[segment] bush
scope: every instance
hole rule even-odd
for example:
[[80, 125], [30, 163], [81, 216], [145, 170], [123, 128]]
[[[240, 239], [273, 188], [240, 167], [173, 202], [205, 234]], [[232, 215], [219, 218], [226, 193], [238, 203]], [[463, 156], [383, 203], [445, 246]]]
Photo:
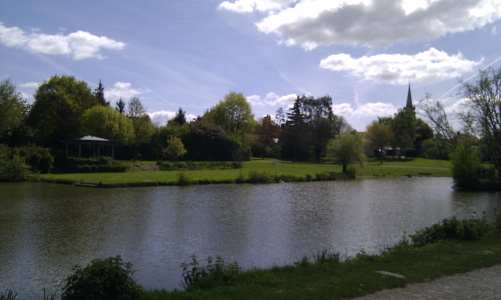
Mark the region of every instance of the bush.
[[77, 265], [73, 269], [74, 273], [66, 278], [66, 284], [63, 288], [62, 300], [81, 299], [97, 299], [109, 300], [116, 299], [137, 299], [142, 291], [141, 287], [136, 284], [132, 277], [133, 272], [131, 263], [124, 263], [120, 256], [103, 259], [95, 259], [87, 267], [83, 268]]
[[414, 235], [410, 235], [410, 238], [413, 244], [420, 247], [429, 244], [433, 244], [443, 240], [476, 240], [482, 238], [487, 233], [493, 229], [493, 226], [489, 225], [485, 220], [475, 219], [463, 220], [459, 220], [455, 217], [442, 220], [441, 223], [426, 228], [418, 232]]
[[217, 286], [234, 284], [242, 270], [236, 261], [227, 264], [220, 256], [215, 259], [208, 257], [206, 266], [201, 266], [194, 255], [192, 258], [192, 262], [188, 264], [184, 263], [180, 266], [184, 269], [182, 275], [183, 279], [182, 286], [188, 291], [196, 290], [198, 289], [207, 290]]
[[177, 179], [176, 184], [178, 185], [185, 186], [190, 185], [194, 183], [194, 180], [185, 173], [186, 172], [181, 171], [177, 173]]
[[265, 171], [261, 171], [251, 170], [250, 169], [249, 174], [248, 182], [253, 183], [271, 183], [275, 181], [272, 175]]
[[11, 155], [9, 147], [0, 147], [0, 181], [23, 181], [27, 179], [30, 175], [29, 168], [25, 163], [25, 159], [17, 155]]
[[455, 150], [451, 154], [451, 159], [453, 166], [452, 172], [453, 174], [454, 188], [462, 190], [473, 190], [478, 189], [480, 180], [481, 164], [480, 157], [477, 150], [474, 148], [468, 140], [464, 139], [459, 142]]
[[54, 165], [54, 158], [50, 152], [51, 151], [47, 148], [35, 146], [27, 146], [14, 149], [14, 153], [24, 158], [27, 164], [33, 172], [48, 173], [50, 172]]

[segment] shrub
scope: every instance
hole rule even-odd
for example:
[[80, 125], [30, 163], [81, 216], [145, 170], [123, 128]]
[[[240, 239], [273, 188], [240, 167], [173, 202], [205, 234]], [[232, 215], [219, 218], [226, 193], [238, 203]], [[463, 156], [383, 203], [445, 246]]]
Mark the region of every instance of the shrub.
[[480, 157], [477, 150], [475, 149], [467, 139], [462, 139], [458, 144], [455, 149], [451, 154], [451, 159], [453, 166], [452, 172], [453, 174], [454, 188], [457, 189], [474, 190], [478, 188], [480, 178], [479, 174], [481, 171], [481, 164]]
[[439, 223], [421, 230], [410, 236], [413, 244], [420, 247], [429, 244], [436, 243], [441, 240], [476, 240], [481, 238], [488, 232], [492, 230], [493, 226], [489, 225], [485, 220], [475, 219], [463, 220], [459, 220], [455, 217], [443, 220]]
[[272, 175], [265, 171], [261, 171], [251, 170], [250, 169], [249, 174], [248, 182], [253, 183], [270, 183], [274, 181], [274, 179]]
[[64, 300], [79, 299], [109, 299], [137, 299], [142, 291], [141, 287], [136, 284], [132, 277], [133, 272], [131, 263], [124, 263], [120, 256], [103, 259], [94, 259], [87, 267], [83, 268], [77, 265], [73, 269], [73, 274], [66, 278], [66, 284], [63, 288], [63, 293], [61, 298]]
[[207, 259], [207, 263], [204, 267], [199, 263], [195, 256], [192, 256], [192, 262], [188, 264], [184, 263], [180, 266], [184, 269], [182, 275], [183, 279], [182, 286], [188, 291], [200, 289], [207, 290], [216, 286], [233, 284], [237, 279], [242, 269], [235, 260], [231, 263], [226, 263], [220, 256], [215, 259], [209, 256]]
[[6, 149], [2, 147], [0, 150], [0, 181], [22, 181], [26, 180], [29, 176], [30, 172], [29, 173], [29, 168], [25, 163], [24, 159], [17, 155], [10, 156]]
[[33, 172], [48, 173], [53, 168], [54, 164], [54, 158], [50, 152], [51, 151], [47, 148], [35, 146], [23, 146], [25, 147], [14, 148], [14, 153], [24, 158], [27, 164]]
[[190, 185], [194, 183], [194, 180], [188, 176], [185, 172], [181, 171], [177, 173], [177, 179], [176, 184], [178, 185], [185, 186]]

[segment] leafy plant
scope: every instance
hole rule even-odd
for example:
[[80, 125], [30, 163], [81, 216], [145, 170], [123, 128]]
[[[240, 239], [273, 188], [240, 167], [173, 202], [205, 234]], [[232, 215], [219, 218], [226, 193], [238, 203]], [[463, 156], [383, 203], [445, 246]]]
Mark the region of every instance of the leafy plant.
[[132, 264], [123, 262], [120, 256], [103, 259], [94, 259], [87, 267], [83, 268], [77, 265], [73, 269], [73, 274], [66, 278], [66, 284], [63, 288], [63, 293], [61, 298], [64, 300], [83, 299], [125, 299], [137, 299], [142, 289], [135, 282], [132, 277], [134, 272], [132, 269]]
[[199, 263], [195, 256], [192, 256], [192, 262], [182, 264], [183, 271], [182, 275], [183, 279], [182, 286], [188, 291], [200, 289], [207, 290], [217, 286], [233, 284], [242, 270], [235, 260], [231, 263], [227, 263], [220, 257], [213, 258], [209, 256], [207, 259], [207, 264], [204, 266]]
[[493, 226], [488, 224], [485, 220], [477, 219], [460, 220], [453, 216], [452, 218], [443, 220], [439, 223], [421, 230], [410, 236], [413, 244], [417, 246], [423, 246], [436, 243], [441, 240], [476, 240], [482, 238], [487, 233], [492, 230]]
[[17, 299], [17, 294], [12, 291], [13, 290], [8, 289], [4, 291], [6, 292], [0, 292], [0, 300], [13, 300]]

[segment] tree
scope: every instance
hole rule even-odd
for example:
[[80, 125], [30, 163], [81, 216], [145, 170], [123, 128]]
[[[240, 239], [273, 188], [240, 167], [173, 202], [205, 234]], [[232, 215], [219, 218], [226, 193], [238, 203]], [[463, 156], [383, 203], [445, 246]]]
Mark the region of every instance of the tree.
[[454, 131], [446, 113], [442, 101], [433, 101], [428, 94], [425, 99], [420, 102], [421, 109], [424, 113], [427, 118], [431, 123], [433, 127], [434, 134], [434, 138], [437, 139], [450, 146], [450, 148], [454, 148], [456, 143], [456, 132]]
[[146, 115], [146, 110], [142, 103], [138, 97], [134, 97], [130, 99], [128, 103], [127, 116], [131, 118], [141, 117], [145, 115]]
[[82, 135], [81, 120], [82, 114], [88, 109], [98, 104], [96, 98], [92, 95], [91, 91], [85, 82], [76, 80], [73, 76], [53, 76], [39, 87], [35, 94], [35, 101], [31, 110], [27, 118], [27, 124], [34, 130], [34, 139], [37, 144], [44, 146], [54, 146], [58, 144], [60, 140], [74, 138]]
[[264, 159], [267, 146], [268, 147], [273, 147], [276, 143], [276, 139], [278, 139], [282, 130], [279, 125], [272, 121], [270, 116], [268, 115], [259, 119], [255, 128], [255, 132], [260, 150], [261, 157]]
[[184, 146], [180, 138], [173, 136], [172, 136], [168, 139], [167, 143], [168, 145], [164, 150], [164, 154], [167, 159], [172, 161], [176, 161], [180, 158], [187, 154], [187, 151]]
[[481, 168], [481, 164], [480, 157], [476, 149], [472, 147], [471, 141], [467, 138], [462, 138], [458, 143], [455, 149], [451, 154], [451, 160], [453, 165], [453, 169], [452, 171], [453, 175], [454, 189], [460, 189], [473, 190], [478, 188], [479, 182], [479, 172]]
[[135, 139], [134, 136], [134, 129], [132, 120], [121, 114], [110, 107], [100, 106], [94, 106], [85, 112], [82, 117], [82, 121], [83, 133], [86, 135], [92, 135], [108, 139], [117, 140], [125, 145], [129, 145], [133, 143]]
[[150, 140], [154, 132], [154, 127], [149, 116], [146, 111], [139, 98], [133, 97], [128, 103], [127, 116], [131, 119], [133, 123], [134, 133], [134, 139], [133, 143], [134, 147], [134, 158], [138, 160], [138, 147], [142, 144], [148, 143]]
[[189, 132], [183, 139], [183, 143], [188, 151], [187, 155], [189, 160], [198, 161], [222, 161], [235, 160], [236, 155], [237, 157], [241, 146], [240, 142], [232, 136], [227, 134], [220, 126], [200, 120], [199, 121], [191, 122], [188, 126]]
[[179, 108], [179, 109], [176, 113], [175, 117], [173, 119], [169, 120], [169, 123], [174, 123], [182, 126], [182, 125], [186, 124], [187, 120], [186, 119], [186, 112], [181, 109], [183, 108]]
[[217, 105], [205, 113], [203, 117], [204, 121], [212, 123], [221, 127], [228, 133], [241, 138], [243, 140], [245, 140], [245, 135], [253, 132], [255, 125], [254, 117], [250, 106], [243, 94], [234, 92], [232, 91], [225, 96], [224, 100], [220, 101]]
[[480, 137], [483, 144], [483, 148], [487, 153], [490, 160], [497, 172], [498, 176], [501, 176], [501, 67], [497, 70], [491, 69], [480, 72], [480, 76], [478, 80], [473, 83], [466, 83], [463, 88], [463, 94], [468, 100], [469, 111], [460, 115], [472, 133]]
[[357, 134], [343, 134], [338, 137], [330, 141], [327, 148], [327, 153], [328, 157], [332, 157], [336, 163], [342, 164], [343, 173], [348, 173], [348, 165], [355, 163], [363, 164], [366, 159], [364, 152], [364, 148], [363, 143], [361, 137]]
[[105, 106], [109, 106], [110, 102], [108, 102], [105, 100], [104, 93], [104, 87], [101, 82], [101, 80], [100, 79], [98, 87], [95, 89], [93, 94], [94, 96], [97, 100], [100, 105]]
[[413, 147], [413, 143], [415, 139], [416, 135], [416, 119], [414, 110], [410, 109], [402, 109], [397, 113], [395, 114], [393, 119], [391, 123], [391, 127], [393, 132], [394, 142], [394, 146], [399, 147], [401, 151], [400, 153], [405, 153], [406, 150]]
[[0, 84], [0, 143], [10, 142], [15, 138], [14, 135], [20, 132], [29, 110], [29, 106], [25, 100], [22, 97], [20, 93], [16, 91], [16, 88], [9, 79], [5, 79]]
[[383, 153], [384, 153], [383, 149], [389, 145], [390, 145], [393, 139], [393, 133], [390, 127], [387, 125], [378, 121], [374, 121], [366, 127], [365, 139], [368, 146], [375, 151], [377, 151], [381, 164], [383, 164], [383, 157], [384, 159]]
[[342, 131], [349, 127], [342, 117], [335, 116], [332, 110], [332, 100], [330, 96], [326, 96], [315, 99], [313, 96], [298, 96], [292, 107], [287, 115], [287, 119], [283, 127], [284, 131], [280, 139], [284, 149], [284, 157], [296, 160], [305, 160], [313, 158], [318, 162], [325, 153], [328, 141], [336, 136]]
[[125, 109], [126, 105], [125, 100], [124, 102], [122, 98], [120, 98], [118, 102], [116, 104], [116, 108], [115, 108], [119, 113], [124, 114], [125, 114]]

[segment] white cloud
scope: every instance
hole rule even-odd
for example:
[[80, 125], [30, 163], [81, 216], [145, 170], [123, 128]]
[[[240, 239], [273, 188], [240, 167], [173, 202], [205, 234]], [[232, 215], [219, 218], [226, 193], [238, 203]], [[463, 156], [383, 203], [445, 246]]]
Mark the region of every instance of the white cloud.
[[353, 58], [348, 54], [338, 54], [332, 55], [324, 59], [320, 63], [320, 67], [329, 70], [339, 72], [349, 72], [350, 75], [371, 81], [402, 85], [411, 82], [422, 82], [439, 81], [457, 78], [461, 76], [465, 73], [473, 71], [475, 67], [479, 65], [482, 61], [476, 62], [465, 59], [459, 52], [457, 55], [450, 55], [431, 47], [429, 50], [414, 55], [392, 54], [382, 54], [371, 56], [365, 56], [358, 58]]
[[[161, 110], [163, 111], [158, 111], [151, 113], [149, 113], [150, 118], [153, 124], [157, 126], [165, 126], [169, 120], [175, 117], [177, 113], [177, 111], [169, 111]], [[192, 114], [187, 114], [185, 117], [188, 122], [192, 121], [198, 117]]]
[[233, 2], [229, 1], [225, 1], [219, 5], [219, 8], [222, 9], [231, 11], [239, 13], [250, 13], [254, 11], [259, 11], [261, 12], [277, 10], [282, 8], [288, 5], [299, 1], [297, 0], [237, 0]]
[[90, 58], [95, 58], [102, 59], [101, 50], [123, 50], [126, 44], [118, 42], [103, 36], [96, 36], [84, 31], [79, 31], [65, 35], [59, 34], [51, 35], [40, 33], [36, 30], [33, 30], [32, 33], [27, 33], [17, 27], [6, 27], [0, 21], [0, 42], [8, 47], [18, 48], [30, 51], [31, 52], [52, 55], [67, 55], [76, 60], [80, 60]]
[[340, 115], [346, 117], [364, 118], [369, 117], [373, 118], [377, 117], [390, 116], [397, 112], [398, 110], [394, 105], [389, 103], [376, 102], [374, 103], [367, 103], [359, 105], [355, 108], [354, 108], [348, 103], [334, 104], [332, 107], [333, 111], [336, 115]]
[[130, 100], [130, 98], [139, 96], [139, 95], [143, 93], [142, 91], [135, 89], [133, 89], [131, 83], [121, 82], [116, 82], [111, 89], [107, 90], [104, 91], [104, 95], [106, 100], [112, 103], [116, 102], [115, 103], [121, 99], [126, 102]]
[[462, 1], [446, 0], [344, 0], [334, 1], [330, 0], [264, 1], [238, 0], [233, 2], [226, 1], [221, 4], [220, 8], [242, 13], [254, 11], [269, 12], [256, 24], [258, 29], [265, 33], [278, 35], [286, 45], [300, 45], [304, 48], [310, 50], [320, 45], [336, 44], [355, 45], [376, 45], [387, 46], [401, 42], [418, 42], [429, 41], [444, 35], [472, 30], [501, 19], [501, 7], [498, 0], [466, 0]]
[[32, 82], [26, 82], [28, 83], [19, 84], [19, 87], [22, 88], [33, 89], [37, 89], [40, 85], [40, 83]]
[[246, 97], [247, 101], [253, 106], [288, 106], [293, 104], [297, 97], [297, 95], [295, 94], [291, 94], [283, 96], [280, 96], [272, 92], [270, 92], [263, 98], [260, 97], [262, 96], [254, 95]]

